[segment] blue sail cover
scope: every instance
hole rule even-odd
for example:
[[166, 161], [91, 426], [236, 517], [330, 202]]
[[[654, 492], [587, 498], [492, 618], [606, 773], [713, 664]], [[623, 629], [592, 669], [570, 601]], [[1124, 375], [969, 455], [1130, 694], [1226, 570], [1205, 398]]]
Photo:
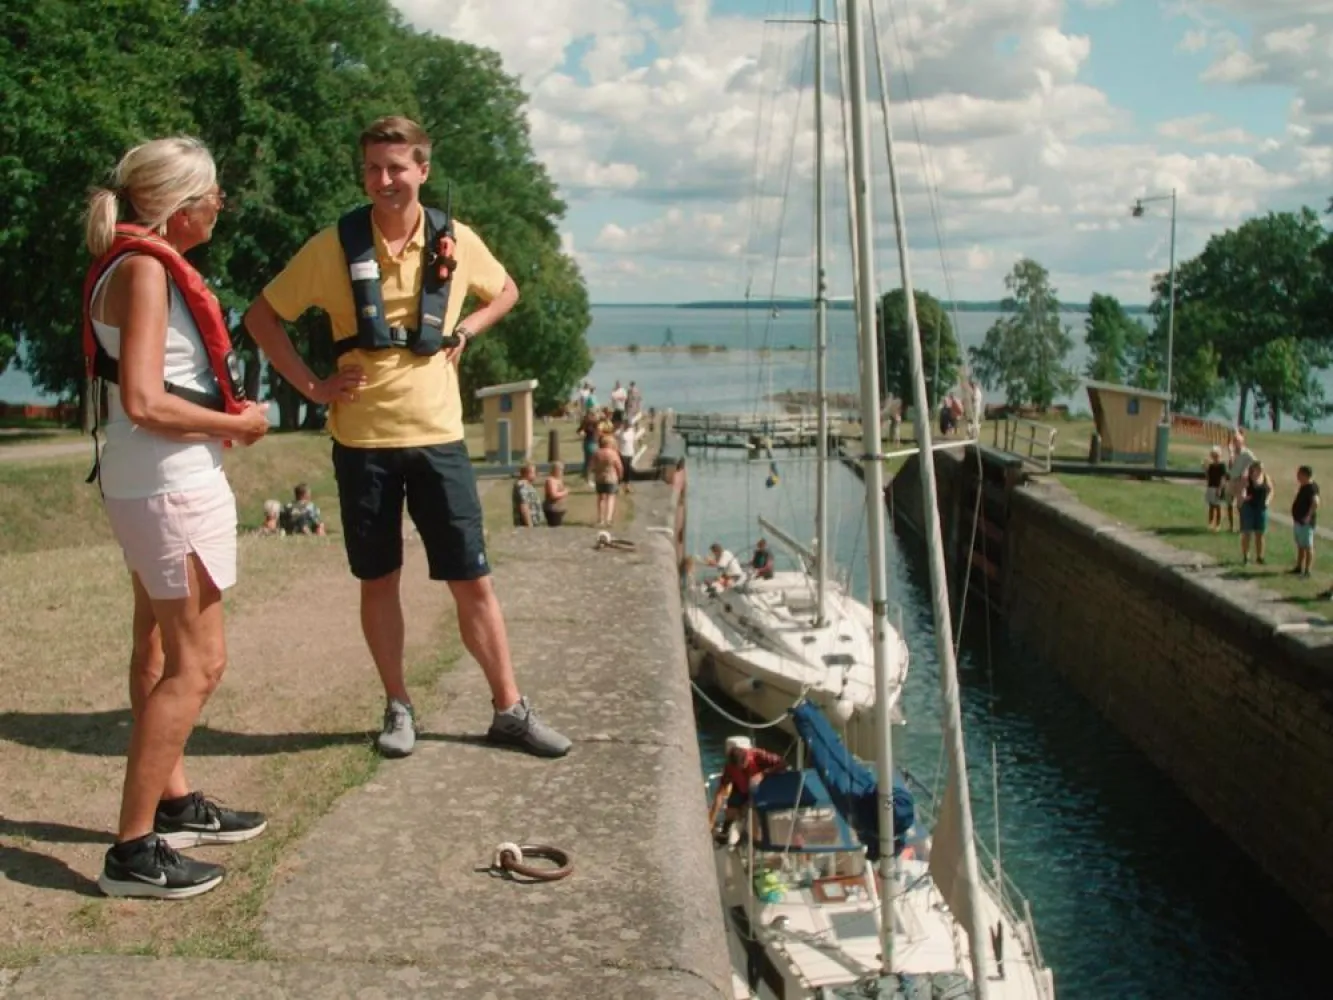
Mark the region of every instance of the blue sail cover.
[[[807, 746], [811, 764], [820, 776], [834, 805], [843, 813], [867, 849], [870, 860], [877, 860], [879, 852], [879, 829], [877, 807], [877, 778], [870, 768], [851, 754], [831, 724], [817, 706], [807, 701], [795, 706], [791, 714], [798, 733]], [[901, 775], [895, 770], [892, 797], [895, 856], [903, 850], [907, 833], [915, 821], [914, 801]]]

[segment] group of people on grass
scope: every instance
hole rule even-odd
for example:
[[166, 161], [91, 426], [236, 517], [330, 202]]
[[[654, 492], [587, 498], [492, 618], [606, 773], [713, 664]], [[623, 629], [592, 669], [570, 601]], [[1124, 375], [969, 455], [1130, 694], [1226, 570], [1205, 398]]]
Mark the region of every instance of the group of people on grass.
[[263, 507], [263, 521], [256, 533], [261, 536], [326, 535], [326, 529], [320, 509], [313, 501], [310, 487], [303, 482], [294, 487], [294, 500], [284, 505], [275, 499], [265, 500]]
[[[208, 242], [226, 202], [212, 154], [197, 138], [174, 137], [148, 141], [129, 150], [88, 200], [85, 237], [94, 261], [84, 285], [85, 356], [108, 415], [98, 477], [108, 520], [130, 571], [134, 599], [130, 684], [133, 724], [115, 842], [107, 852], [98, 885], [108, 895], [183, 899], [213, 890], [224, 878], [223, 866], [180, 853], [181, 848], [246, 841], [265, 832], [265, 815], [223, 807], [190, 785], [182, 758], [187, 739], [227, 667], [222, 592], [237, 582], [237, 506], [223, 469], [223, 443], [251, 446], [270, 430], [265, 405], [245, 399], [222, 308], [183, 254]], [[328, 405], [343, 538], [350, 569], [360, 584], [360, 625], [387, 699], [376, 746], [385, 757], [403, 757], [415, 749], [417, 723], [404, 675], [405, 626], [400, 595], [404, 504], [417, 526], [432, 579], [447, 583], [456, 604], [462, 640], [485, 674], [491, 693], [489, 740], [552, 758], [566, 754], [572, 742], [540, 719], [517, 687], [502, 612], [490, 579], [479, 499], [464, 439], [457, 364], [470, 343], [511, 311], [519, 288], [474, 229], [422, 205], [419, 194], [431, 171], [431, 138], [410, 119], [390, 115], [371, 124], [359, 137], [360, 166], [367, 203], [311, 237], [249, 307], [243, 324], [280, 376], [312, 404]], [[325, 379], [312, 373], [284, 327], [314, 307], [330, 319], [337, 369]], [[464, 316], [464, 303], [473, 297], [479, 306]]]
[[[1228, 443], [1225, 461], [1221, 447], [1214, 446], [1205, 465], [1206, 495], [1209, 528], [1216, 533], [1221, 530], [1224, 511], [1229, 532], [1235, 532], [1239, 523], [1242, 565], [1248, 565], [1252, 547], [1257, 565], [1265, 563], [1268, 516], [1274, 497], [1274, 484], [1263, 464], [1247, 445], [1244, 429], [1237, 429]], [[1297, 559], [1289, 573], [1308, 578], [1312, 570], [1318, 510], [1320, 503], [1319, 488], [1310, 465], [1300, 465], [1296, 471], [1296, 486], [1290, 510]]]
[[535, 527], [541, 526], [558, 527], [563, 524], [566, 512], [566, 503], [569, 491], [564, 481], [564, 465], [560, 461], [552, 464], [541, 491], [536, 487], [536, 466], [529, 461], [522, 466], [512, 491], [512, 509], [514, 526]]

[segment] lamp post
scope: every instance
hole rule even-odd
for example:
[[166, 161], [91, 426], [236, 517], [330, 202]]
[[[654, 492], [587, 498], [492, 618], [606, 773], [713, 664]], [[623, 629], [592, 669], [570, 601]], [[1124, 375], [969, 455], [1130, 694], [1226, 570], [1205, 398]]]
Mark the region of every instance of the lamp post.
[[1169, 254], [1169, 280], [1168, 325], [1166, 403], [1164, 421], [1169, 427], [1171, 421], [1173, 394], [1173, 348], [1176, 289], [1176, 277], [1175, 260], [1177, 192], [1174, 187], [1170, 194], [1145, 197], [1136, 200], [1131, 209], [1131, 215], [1135, 218], [1144, 217], [1146, 205], [1153, 202], [1169, 200], [1171, 204], [1170, 247]]

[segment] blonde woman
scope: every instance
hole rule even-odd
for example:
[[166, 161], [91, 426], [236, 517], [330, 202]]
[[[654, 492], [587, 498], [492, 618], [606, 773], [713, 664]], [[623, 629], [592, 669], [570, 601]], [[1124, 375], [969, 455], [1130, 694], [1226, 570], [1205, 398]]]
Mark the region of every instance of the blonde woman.
[[221, 680], [226, 661], [221, 592], [236, 582], [237, 507], [221, 465], [224, 440], [250, 445], [268, 432], [267, 407], [245, 401], [228, 353], [227, 328], [215, 299], [182, 254], [209, 239], [224, 201], [210, 152], [196, 139], [181, 137], [150, 141], [128, 151], [114, 171], [112, 184], [91, 193], [86, 220], [86, 242], [95, 260], [85, 285], [85, 354], [106, 414], [105, 447], [97, 468], [107, 516], [130, 571], [134, 598], [129, 693], [134, 719], [116, 839], [97, 884], [106, 895], [182, 898], [205, 893], [222, 881], [223, 867], [179, 855], [176, 848], [250, 840], [267, 826], [262, 814], [227, 810], [190, 788], [183, 767], [183, 748], [207, 698]]

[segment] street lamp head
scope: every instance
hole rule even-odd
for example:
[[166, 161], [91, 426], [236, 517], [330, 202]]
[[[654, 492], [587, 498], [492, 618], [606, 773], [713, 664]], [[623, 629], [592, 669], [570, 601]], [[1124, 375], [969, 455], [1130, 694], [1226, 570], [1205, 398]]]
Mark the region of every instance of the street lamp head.
[[1145, 213], [1145, 208], [1142, 200], [1137, 200], [1131, 207], [1131, 215], [1135, 218], [1141, 218]]

